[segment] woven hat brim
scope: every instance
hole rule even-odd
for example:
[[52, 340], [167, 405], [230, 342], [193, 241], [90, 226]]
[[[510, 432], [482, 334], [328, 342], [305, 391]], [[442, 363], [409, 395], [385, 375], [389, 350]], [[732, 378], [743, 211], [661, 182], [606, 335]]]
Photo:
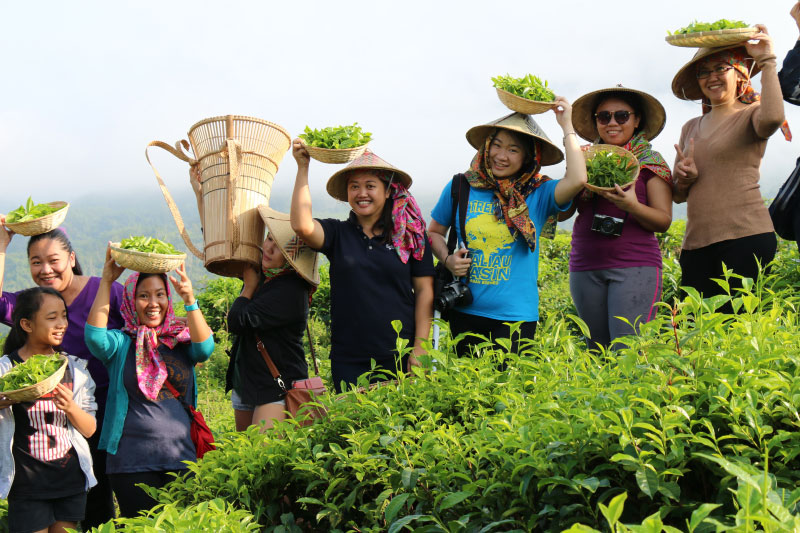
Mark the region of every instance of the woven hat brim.
[[575, 130], [582, 138], [590, 142], [595, 142], [599, 136], [594, 116], [594, 110], [604, 94], [629, 93], [637, 95], [640, 99], [643, 108], [647, 126], [643, 129], [646, 139], [651, 140], [658, 136], [665, 126], [666, 120], [666, 113], [662, 104], [653, 96], [645, 92], [624, 87], [611, 87], [590, 92], [576, 99], [572, 107], [572, 119]]
[[[696, 77], [695, 70], [695, 65], [706, 58], [720, 51], [735, 49], [740, 48], [744, 49], [744, 45], [740, 44], [710, 48], [700, 48], [691, 60], [684, 65], [678, 72], [673, 79], [671, 87], [674, 95], [678, 98], [684, 100], [699, 100], [703, 98], [703, 94]], [[760, 71], [758, 65], [754, 63], [750, 75], [751, 79], [755, 77]], [[745, 52], [750, 59], [752, 60], [751, 56]]]
[[316, 286], [320, 284], [319, 269], [319, 254], [304, 243], [300, 247], [295, 244], [300, 240], [291, 228], [290, 215], [275, 210], [265, 205], [260, 205], [258, 209], [259, 213], [265, 224], [269, 233], [288, 262], [303, 279]]
[[[466, 137], [471, 146], [477, 150], [482, 150], [487, 137], [496, 129], [501, 129], [518, 133], [538, 141], [541, 148], [541, 166], [547, 166], [557, 164], [564, 160], [564, 154], [543, 132], [539, 135], [529, 130], [514, 124], [508, 124], [509, 120], [516, 115], [524, 117], [536, 124], [529, 116], [518, 113], [513, 113], [502, 118], [487, 124], [476, 126], [467, 131]], [[536, 126], [541, 131], [537, 123]]]
[[347, 202], [347, 177], [350, 172], [361, 170], [387, 170], [393, 172], [395, 175], [406, 188], [411, 188], [412, 180], [409, 174], [397, 168], [387, 164], [387, 166], [377, 165], [351, 165], [334, 173], [327, 182], [326, 189], [329, 195], [340, 201]]

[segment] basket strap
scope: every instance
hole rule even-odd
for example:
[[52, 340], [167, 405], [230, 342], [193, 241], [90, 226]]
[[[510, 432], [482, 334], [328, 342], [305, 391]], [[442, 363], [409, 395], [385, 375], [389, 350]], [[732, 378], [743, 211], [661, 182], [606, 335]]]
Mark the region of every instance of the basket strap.
[[[178, 208], [161, 176], [151, 161], [148, 152], [149, 147], [155, 147], [162, 148], [176, 157], [192, 165], [196, 162], [187, 156], [179, 149], [181, 142], [176, 143], [176, 149], [163, 142], [159, 141], [151, 141], [146, 148], [146, 158], [152, 169], [156, 177], [157, 181], [178, 229], [185, 243], [191, 252], [197, 257], [202, 260], [204, 259], [204, 254], [194, 246], [186, 230], [185, 225]], [[183, 146], [188, 147], [188, 143]]]
[[226, 141], [226, 152], [222, 156], [227, 157], [229, 174], [227, 185], [227, 222], [229, 229], [228, 234], [232, 236], [231, 241], [231, 255], [234, 256], [240, 245], [240, 230], [237, 218], [235, 214], [235, 187], [239, 177], [242, 154], [241, 145], [236, 139], [228, 138]]

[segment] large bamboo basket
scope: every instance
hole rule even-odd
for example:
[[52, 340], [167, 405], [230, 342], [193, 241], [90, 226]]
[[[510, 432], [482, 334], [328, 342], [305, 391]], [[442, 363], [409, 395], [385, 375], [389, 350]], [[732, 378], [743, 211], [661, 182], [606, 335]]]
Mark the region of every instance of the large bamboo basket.
[[119, 242], [112, 242], [110, 245], [111, 256], [118, 265], [134, 271], [142, 273], [159, 274], [166, 273], [178, 269], [186, 257], [186, 253], [176, 254], [162, 254], [143, 252], [121, 248]]
[[[635, 184], [640, 171], [640, 166], [637, 158], [630, 152], [618, 146], [606, 144], [596, 144], [588, 147], [583, 151], [585, 159], [590, 159], [600, 152], [614, 152], [624, 157], [628, 157], [630, 162], [629, 168], [632, 173], [632, 178], [630, 182], [620, 186], [624, 191]], [[601, 187], [586, 183], [585, 188], [594, 192], [611, 192], [616, 189], [613, 187]]]
[[17, 402], [31, 402], [53, 391], [63, 377], [68, 363], [67, 357], [62, 354], [58, 354], [58, 357], [62, 359], [62, 364], [51, 376], [40, 382], [21, 389], [5, 392], [0, 392], [0, 396], [2, 396], [9, 400]]
[[[156, 177], [178, 228], [189, 250], [203, 261], [207, 270], [216, 274], [229, 277], [240, 276], [244, 264], [261, 265], [261, 247], [264, 235], [264, 224], [257, 210], [258, 205], [268, 205], [274, 176], [291, 142], [290, 134], [279, 125], [261, 119], [233, 115], [205, 119], [193, 125], [188, 132], [189, 141], [178, 141], [174, 148], [160, 141], [153, 141], [147, 147], [155, 146], [168, 151], [180, 159], [199, 169], [201, 186], [201, 217], [204, 239], [204, 248], [202, 252], [196, 248], [186, 232], [182, 218], [165, 184], [153, 166]], [[194, 158], [184, 152], [190, 147]]]
[[33, 236], [43, 234], [55, 229], [65, 220], [69, 206], [68, 202], [59, 201], [46, 203], [50, 206], [59, 208], [59, 210], [39, 218], [27, 221], [14, 223], [6, 223], [7, 228], [16, 233], [25, 236]]
[[530, 100], [519, 96], [499, 88], [496, 88], [497, 96], [505, 106], [511, 110], [517, 112], [530, 115], [543, 113], [548, 111], [556, 105], [555, 102], [543, 102]]
[[701, 48], [727, 46], [746, 42], [760, 31], [754, 27], [748, 27], [746, 28], [737, 28], [721, 30], [717, 30], [671, 35], [665, 37], [666, 42], [673, 46]]

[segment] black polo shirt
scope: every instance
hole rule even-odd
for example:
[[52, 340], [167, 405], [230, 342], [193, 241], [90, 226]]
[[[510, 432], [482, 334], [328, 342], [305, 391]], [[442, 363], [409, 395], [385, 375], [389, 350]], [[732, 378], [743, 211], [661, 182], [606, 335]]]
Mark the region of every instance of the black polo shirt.
[[320, 250], [330, 260], [331, 310], [331, 360], [346, 362], [395, 360], [397, 335], [391, 325], [392, 320], [400, 320], [402, 324], [401, 337], [413, 344], [415, 329], [415, 298], [412, 282], [413, 277], [434, 276], [431, 247], [427, 240], [422, 260], [417, 260], [412, 256], [404, 265], [392, 244], [383, 244], [381, 236], [370, 238], [363, 231], [352, 211], [347, 221], [332, 219], [319, 219], [325, 234], [324, 243]]

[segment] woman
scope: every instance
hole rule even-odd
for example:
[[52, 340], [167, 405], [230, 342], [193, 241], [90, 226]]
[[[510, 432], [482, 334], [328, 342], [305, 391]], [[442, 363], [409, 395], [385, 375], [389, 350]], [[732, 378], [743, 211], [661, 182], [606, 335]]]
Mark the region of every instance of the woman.
[[[512, 351], [517, 352], [520, 338], [533, 338], [538, 320], [538, 242], [548, 218], [569, 207], [572, 198], [586, 183], [585, 164], [571, 120], [571, 106], [565, 98], [557, 97], [553, 110], [563, 131], [567, 158], [565, 179], [554, 181], [538, 173], [542, 166], [556, 164], [564, 158], [562, 151], [553, 144], [530, 116], [514, 113], [485, 125], [474, 127], [467, 132], [467, 140], [477, 151], [468, 170], [446, 186], [433, 210], [429, 227], [434, 253], [457, 278], [466, 277], [473, 299], [469, 304], [456, 306], [448, 316], [453, 337], [469, 332], [492, 338], [509, 338], [508, 322], [522, 322], [518, 336], [513, 339]], [[460, 181], [468, 184], [469, 200], [465, 218], [466, 243], [459, 250], [449, 251], [444, 236], [453, 222], [461, 241], [461, 216], [456, 217], [451, 187]], [[465, 337], [457, 345], [457, 353], [463, 355], [469, 353], [472, 341]]]
[[[103, 364], [92, 356], [84, 341], [83, 331], [89, 311], [100, 284], [100, 278], [83, 275], [79, 261], [65, 232], [60, 228], [32, 237], [28, 240], [27, 249], [31, 277], [38, 286], [54, 288], [63, 295], [69, 314], [69, 324], [62, 345], [64, 351], [88, 362], [88, 369], [96, 385], [95, 398], [98, 405], [97, 410], [98, 431], [88, 439], [94, 465], [94, 472], [98, 482], [88, 493], [85, 519], [81, 522], [84, 529], [98, 526], [113, 518], [115, 514], [112, 490], [105, 472], [106, 452], [97, 449], [108, 389], [108, 374]], [[2, 291], [6, 250], [14, 234], [5, 227], [5, 216], [0, 215], [0, 322], [10, 326], [18, 293]], [[119, 311], [122, 299], [122, 285], [114, 283], [111, 289], [111, 312], [109, 316], [110, 328], [120, 328], [123, 322]]]
[[[195, 363], [206, 361], [214, 350], [214, 339], [194, 297], [191, 283], [182, 264], [178, 270], [179, 280], [170, 276], [169, 280], [183, 301], [189, 327], [174, 317], [167, 275], [134, 273], [126, 280], [121, 311], [124, 321], [123, 329], [108, 329], [109, 301], [112, 284], [125, 270], [111, 259], [110, 247], [106, 255], [102, 279], [85, 327], [86, 344], [94, 355], [108, 368], [110, 379], [107, 407], [99, 447], [108, 452], [106, 468], [123, 517], [132, 517], [142, 510], [151, 508], [156, 502], [134, 485], [141, 483], [160, 488], [174, 478], [168, 474], [187, 470], [184, 461], [196, 461], [196, 449], [190, 437], [190, 419], [182, 402], [196, 404]], [[177, 400], [169, 391], [168, 381], [182, 397]]]
[[[301, 141], [297, 138], [293, 144], [293, 154], [299, 166], [291, 204], [291, 226], [299, 237], [313, 249], [321, 251], [330, 260], [331, 306], [331, 372], [337, 392], [356, 383], [360, 375], [371, 371], [373, 359], [377, 370], [401, 371], [420, 364], [416, 358], [425, 353], [423, 342], [428, 339], [432, 320], [433, 284], [433, 264], [424, 221], [415, 200], [408, 191], [412, 181], [408, 174], [394, 167], [369, 151], [332, 175], [327, 184], [327, 191], [333, 198], [350, 203], [351, 213], [347, 220], [313, 219], [308, 177], [309, 155]], [[397, 365], [397, 336], [392, 321], [400, 321], [399, 337], [414, 348]], [[369, 379], [375, 382], [386, 379], [373, 371]]]
[[265, 206], [260, 206], [259, 211], [269, 233], [263, 243], [261, 269], [246, 265], [243, 272], [244, 285], [241, 294], [233, 303], [227, 317], [229, 331], [236, 336], [228, 369], [227, 388], [231, 389], [237, 431], [242, 431], [250, 425], [263, 425], [263, 430], [272, 428], [275, 420], [283, 420], [285, 416], [285, 393], [275, 380], [256, 345], [260, 339], [288, 389], [294, 381], [308, 378], [308, 370], [301, 338], [305, 333], [311, 296], [319, 283], [316, 253], [298, 239], [292, 230], [289, 215], [275, 211]]
[[[662, 259], [655, 232], [664, 232], [669, 228], [672, 218], [672, 179], [670, 169], [660, 154], [652, 149], [650, 142], [663, 129], [666, 117], [663, 106], [653, 97], [647, 93], [618, 86], [588, 93], [575, 101], [573, 108], [573, 123], [578, 134], [587, 140], [621, 147], [633, 153], [640, 163], [640, 172], [634, 185], [623, 190], [617, 184], [615, 191], [596, 194], [587, 190], [580, 194], [575, 203], [578, 214], [573, 227], [570, 260], [570, 290], [579, 315], [589, 328], [591, 345], [596, 348], [607, 347], [618, 337], [634, 333], [633, 325], [650, 320], [654, 315], [656, 302], [660, 300]], [[612, 216], [616, 223], [613, 231], [605, 231], [600, 223], [607, 219]]]
[[[766, 266], [774, 256], [777, 244], [771, 220], [759, 189], [759, 169], [767, 140], [785, 121], [772, 39], [763, 25], [756, 25], [760, 32], [744, 45], [698, 50], [693, 59], [679, 70], [672, 83], [672, 91], [679, 99], [702, 100], [702, 115], [687, 121], [682, 130], [674, 172], [676, 180], [673, 190], [673, 201], [687, 203], [687, 224], [681, 254], [682, 285], [691, 287], [708, 296], [727, 292], [713, 280], [723, 278], [723, 264], [738, 275], [755, 279], [759, 276], [759, 265]], [[762, 96], [751, 87], [751, 76], [762, 71]], [[731, 279], [732, 288], [740, 285], [735, 279]]]

